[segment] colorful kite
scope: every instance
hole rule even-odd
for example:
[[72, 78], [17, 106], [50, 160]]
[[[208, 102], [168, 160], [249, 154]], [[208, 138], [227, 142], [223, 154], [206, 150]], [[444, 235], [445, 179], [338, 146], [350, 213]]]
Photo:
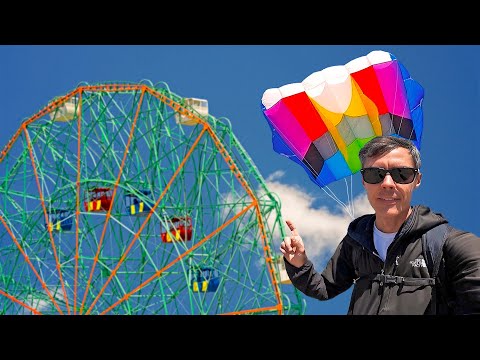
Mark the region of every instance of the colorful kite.
[[266, 90], [262, 97], [262, 110], [271, 128], [273, 147], [276, 152], [288, 157], [305, 168], [311, 179], [320, 187], [358, 172], [361, 166], [358, 154], [363, 145], [375, 136], [386, 135], [393, 135], [409, 139], [420, 149], [423, 124], [422, 104], [424, 93], [422, 86], [411, 78], [407, 70], [392, 54], [382, 51], [372, 51], [368, 55], [357, 58], [342, 66], [332, 66], [311, 74], [300, 83], [294, 83]]

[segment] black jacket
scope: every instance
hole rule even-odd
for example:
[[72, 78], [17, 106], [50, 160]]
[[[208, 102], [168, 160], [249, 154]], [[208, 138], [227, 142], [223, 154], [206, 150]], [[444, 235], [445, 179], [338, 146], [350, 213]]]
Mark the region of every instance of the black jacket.
[[450, 302], [449, 313], [460, 314], [480, 314], [480, 238], [471, 233], [451, 228], [448, 234], [443, 248], [444, 258], [444, 270], [441, 274], [445, 292], [437, 291], [433, 298], [434, 286], [419, 285], [412, 281], [399, 284], [387, 284], [373, 279], [376, 274], [394, 275], [407, 278], [428, 278], [429, 274], [423, 257], [421, 236], [430, 229], [441, 223], [447, 222], [441, 214], [437, 214], [424, 206], [414, 206], [412, 213], [399, 230], [394, 240], [388, 249], [385, 263], [378, 255], [374, 247], [373, 234], [374, 214], [361, 216], [350, 223], [347, 234], [339, 245], [322, 273], [316, 271], [311, 261], [307, 259], [306, 263], [298, 269], [285, 261], [287, 272], [294, 286], [308, 296], [321, 300], [328, 300], [354, 286], [349, 307], [348, 314], [420, 314], [447, 313], [445, 303]]

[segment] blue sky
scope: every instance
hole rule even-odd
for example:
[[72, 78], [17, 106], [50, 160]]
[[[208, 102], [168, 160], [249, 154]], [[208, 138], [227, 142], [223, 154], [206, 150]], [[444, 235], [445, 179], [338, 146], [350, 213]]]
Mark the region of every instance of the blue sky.
[[[333, 65], [342, 65], [373, 50], [382, 50], [394, 54], [407, 69], [412, 77], [424, 87], [424, 130], [422, 142], [422, 184], [413, 197], [413, 204], [424, 204], [445, 215], [453, 226], [480, 234], [480, 223], [477, 208], [480, 201], [480, 193], [476, 186], [480, 173], [477, 158], [479, 154], [477, 139], [480, 128], [476, 107], [480, 102], [480, 46], [470, 45], [189, 45], [134, 45], [130, 46], [78, 45], [0, 45], [0, 148], [5, 145], [18, 128], [21, 122], [38, 111], [53, 97], [66, 94], [83, 81], [91, 84], [115, 81], [138, 82], [146, 78], [155, 83], [165, 81], [173, 92], [183, 97], [195, 97], [208, 99], [210, 113], [216, 117], [226, 117], [231, 121], [234, 132], [269, 185], [270, 190], [278, 193], [282, 202], [282, 215], [293, 220], [304, 240], [309, 255], [321, 269], [346, 230], [349, 219], [340, 212], [335, 202], [310, 180], [302, 168], [273, 151], [270, 130], [260, 108], [262, 95], [267, 89], [301, 81], [312, 73]], [[345, 314], [347, 309], [350, 291], [325, 303], [307, 298], [307, 314]], [[361, 202], [362, 191], [359, 176], [354, 176], [352, 180], [353, 193], [359, 196], [356, 215], [367, 209]], [[340, 198], [346, 199], [345, 184], [333, 188]]]

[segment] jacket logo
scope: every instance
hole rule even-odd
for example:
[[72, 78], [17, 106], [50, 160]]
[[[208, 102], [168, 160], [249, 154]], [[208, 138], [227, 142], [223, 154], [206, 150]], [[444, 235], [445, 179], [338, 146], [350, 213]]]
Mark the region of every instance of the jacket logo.
[[427, 267], [426, 263], [424, 259], [418, 259], [417, 257], [417, 259], [410, 261], [412, 267]]

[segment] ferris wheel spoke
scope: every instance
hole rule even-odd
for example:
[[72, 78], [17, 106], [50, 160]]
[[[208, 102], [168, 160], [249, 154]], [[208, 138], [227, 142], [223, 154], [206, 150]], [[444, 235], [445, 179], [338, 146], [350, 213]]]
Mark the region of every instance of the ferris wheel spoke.
[[[86, 297], [88, 294], [91, 279], [93, 275], [97, 260], [100, 253], [106, 230], [111, 213], [112, 207], [113, 207], [117, 190], [122, 174], [125, 162], [129, 149], [130, 144], [132, 139], [139, 113], [141, 108], [142, 102], [145, 93], [146, 92], [142, 91], [134, 119], [132, 124], [128, 141], [124, 151], [122, 162], [119, 168], [119, 172], [114, 185], [113, 190], [110, 207], [107, 213], [106, 218], [100, 239], [98, 248], [92, 267], [89, 280], [87, 283], [87, 287], [85, 291], [84, 299], [82, 302], [81, 309], [83, 309], [85, 302]], [[100, 291], [100, 292], [97, 296], [93, 301], [88, 310], [86, 314], [88, 314], [96, 303], [111, 279], [112, 275], [107, 279], [107, 281]], [[116, 268], [112, 273], [113, 275], [116, 271]]]
[[[30, 156], [31, 162], [32, 167], [36, 182], [39, 195], [40, 201], [44, 216], [45, 222], [46, 223], [50, 222], [49, 221], [46, 208], [41, 184], [40, 184], [43, 179], [44, 178], [40, 179], [38, 174], [34, 152], [32, 146], [28, 132], [26, 126], [24, 127], [25, 136]], [[53, 238], [50, 227], [48, 227], [49, 231], [50, 241], [53, 253], [55, 263], [55, 267], [58, 273], [59, 281], [61, 285], [63, 295], [68, 313], [70, 314], [70, 308], [61, 269], [60, 262], [58, 256], [54, 238]], [[62, 314], [64, 312], [58, 308], [58, 309]]]

